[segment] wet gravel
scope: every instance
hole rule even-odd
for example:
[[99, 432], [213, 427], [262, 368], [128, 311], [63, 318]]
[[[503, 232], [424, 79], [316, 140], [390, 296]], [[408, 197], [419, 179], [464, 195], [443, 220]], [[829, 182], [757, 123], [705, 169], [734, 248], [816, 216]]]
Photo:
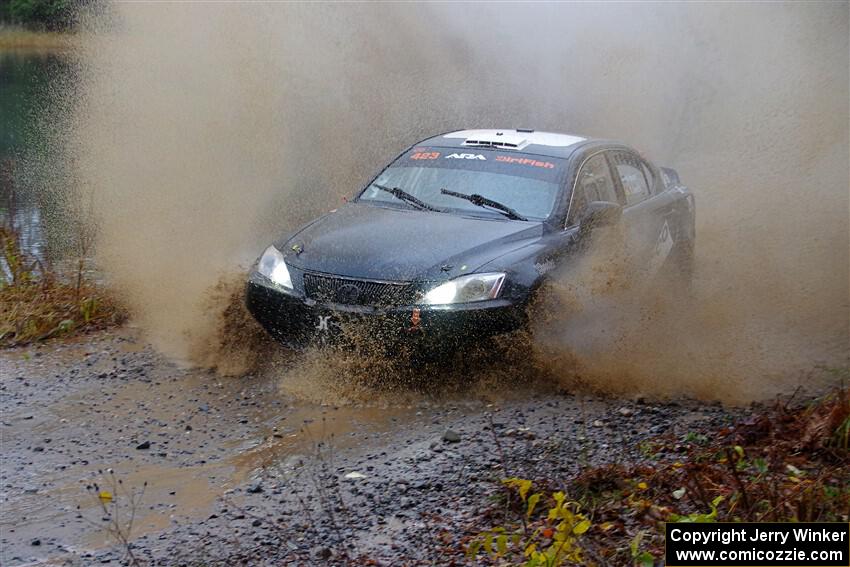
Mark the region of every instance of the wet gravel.
[[[0, 359], [0, 398], [3, 457], [0, 478], [3, 489], [0, 516], [0, 541], [2, 564], [16, 564], [103, 543], [103, 537], [84, 538], [85, 534], [94, 531], [87, 521], [94, 513], [82, 514], [92, 505], [84, 487], [102, 478], [109, 467], [125, 472], [130, 483], [143, 484], [142, 477], [170, 471], [174, 485], [185, 485], [190, 474], [181, 472], [208, 465], [211, 479], [224, 478], [214, 466], [255, 433], [259, 423], [234, 423], [232, 418], [246, 402], [231, 384], [208, 380], [189, 379], [188, 372], [164, 363], [152, 350], [127, 337], [105, 335], [84, 344], [54, 345], [5, 352]], [[172, 503], [160, 500], [147, 506], [152, 525], [158, 525], [155, 516], [165, 516]], [[212, 400], [218, 401], [215, 414], [206, 409]], [[187, 383], [194, 383], [191, 393], [182, 390]]]
[[[661, 404], [566, 393], [528, 396], [491, 403], [476, 400], [361, 409], [314, 406], [281, 396], [276, 381], [262, 378], [223, 379], [208, 373], [180, 368], [162, 358], [131, 332], [100, 335], [72, 345], [50, 345], [0, 354], [0, 407], [2, 411], [2, 509], [0, 513], [0, 564], [22, 565], [50, 558], [56, 565], [124, 564], [123, 551], [104, 530], [95, 500], [84, 488], [113, 470], [128, 492], [149, 482], [135, 521], [133, 551], [144, 562], [158, 565], [241, 564], [252, 565], [315, 564], [444, 565], [464, 563], [460, 542], [504, 476], [567, 481], [583, 467], [608, 463], [632, 463], [642, 460], [641, 442], [670, 432], [675, 436], [726, 424], [746, 411], [686, 400]], [[675, 458], [675, 446], [659, 456]]]
[[[687, 402], [661, 406], [561, 395], [548, 401], [530, 400], [459, 416], [450, 409], [433, 411], [427, 416], [430, 424], [416, 431], [399, 432], [386, 446], [334, 456], [306, 458], [304, 467], [284, 466], [265, 472], [262, 483], [239, 489], [208, 520], [180, 528], [169, 534], [169, 542], [196, 547], [176, 564], [191, 564], [190, 558], [222, 559], [254, 565], [295, 564], [361, 564], [367, 559], [381, 565], [437, 565], [464, 564], [461, 539], [468, 534], [475, 515], [488, 505], [502, 477], [568, 479], [587, 465], [636, 462], [644, 458], [638, 448], [641, 440], [667, 433], [682, 435], [694, 429], [729, 423], [730, 415], [720, 407]], [[166, 556], [145, 539], [138, 544], [156, 564], [175, 564], [175, 556]], [[240, 553], [233, 542], [245, 548]]]

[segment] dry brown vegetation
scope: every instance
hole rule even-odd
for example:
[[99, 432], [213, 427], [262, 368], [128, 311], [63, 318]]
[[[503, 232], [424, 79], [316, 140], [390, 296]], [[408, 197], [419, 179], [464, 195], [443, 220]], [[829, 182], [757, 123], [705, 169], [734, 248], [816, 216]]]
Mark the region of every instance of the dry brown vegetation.
[[18, 346], [78, 332], [86, 332], [103, 328], [122, 322], [125, 317], [123, 309], [100, 287], [79, 277], [72, 283], [65, 282], [52, 272], [36, 272], [35, 264], [24, 259], [15, 234], [4, 227], [0, 229], [3, 257], [12, 270], [12, 278], [4, 276], [0, 286], [0, 346]]
[[[819, 399], [793, 405], [791, 400], [783, 400], [744, 421], [717, 431], [689, 432], [684, 438], [660, 437], [640, 446], [646, 461], [636, 465], [611, 465], [587, 469], [563, 487], [548, 478], [525, 480], [525, 495], [517, 491], [518, 479], [508, 479], [499, 492], [513, 507], [517, 522], [491, 528], [499, 510], [484, 511], [467, 538], [469, 552], [478, 558], [538, 565], [527, 549], [532, 543], [538, 551], [559, 543], [546, 512], [557, 494], [591, 523], [568, 549], [583, 555], [590, 565], [653, 565], [664, 555], [664, 522], [777, 522], [848, 521], [850, 517], [850, 396], [842, 387]], [[529, 502], [535, 493], [540, 501], [539, 511], [531, 515]], [[567, 560], [567, 553], [562, 553], [549, 564], [558, 565]], [[500, 550], [492, 542], [506, 533]], [[491, 536], [484, 546], [478, 533]], [[849, 372], [841, 369], [839, 379], [848, 377]]]
[[0, 50], [24, 49], [25, 50], [56, 50], [67, 49], [73, 46], [75, 41], [75, 36], [69, 33], [55, 32], [35, 31], [13, 26], [0, 26]]
[[0, 347], [19, 346], [51, 338], [100, 329], [122, 322], [125, 318], [125, 312], [111, 296], [100, 286], [88, 280], [84, 272], [84, 261], [77, 262], [76, 273], [65, 277], [55, 272], [53, 268], [27, 252], [22, 245], [20, 234], [13, 223], [13, 214], [7, 214], [5, 222], [0, 228], [0, 305]]

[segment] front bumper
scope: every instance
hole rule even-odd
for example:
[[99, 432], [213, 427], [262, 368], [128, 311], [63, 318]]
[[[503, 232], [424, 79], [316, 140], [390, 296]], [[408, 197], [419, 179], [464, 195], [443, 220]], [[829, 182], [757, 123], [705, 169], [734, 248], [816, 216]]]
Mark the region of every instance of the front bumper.
[[525, 305], [503, 299], [448, 306], [410, 306], [386, 308], [320, 303], [293, 292], [283, 291], [254, 271], [249, 278], [246, 290], [246, 302], [248, 309], [258, 322], [275, 338], [292, 348], [303, 348], [313, 344], [350, 345], [364, 343], [383, 346], [389, 349], [404, 344], [419, 348], [453, 350], [480, 339], [513, 331], [523, 326], [527, 320]]

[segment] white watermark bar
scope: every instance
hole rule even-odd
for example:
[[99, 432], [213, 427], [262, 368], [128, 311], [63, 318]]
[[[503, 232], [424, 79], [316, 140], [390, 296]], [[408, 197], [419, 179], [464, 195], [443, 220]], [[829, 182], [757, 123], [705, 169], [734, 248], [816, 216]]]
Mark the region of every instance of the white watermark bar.
[[670, 567], [709, 567], [716, 566], [739, 567], [850, 567], [850, 523], [667, 523], [665, 527], [666, 543], [666, 565]]

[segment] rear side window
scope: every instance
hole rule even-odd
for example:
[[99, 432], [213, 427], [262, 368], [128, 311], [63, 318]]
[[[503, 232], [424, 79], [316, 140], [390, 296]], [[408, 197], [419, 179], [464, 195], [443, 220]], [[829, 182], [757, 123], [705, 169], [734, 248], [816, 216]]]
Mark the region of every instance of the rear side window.
[[578, 174], [569, 214], [568, 225], [576, 224], [588, 202], [599, 201], [618, 203], [617, 191], [604, 153], [598, 153], [584, 162]]
[[624, 192], [627, 206], [636, 204], [648, 198], [650, 184], [645, 174], [646, 167], [642, 160], [637, 156], [629, 152], [622, 151], [612, 152], [613, 161], [617, 174], [620, 179]]

